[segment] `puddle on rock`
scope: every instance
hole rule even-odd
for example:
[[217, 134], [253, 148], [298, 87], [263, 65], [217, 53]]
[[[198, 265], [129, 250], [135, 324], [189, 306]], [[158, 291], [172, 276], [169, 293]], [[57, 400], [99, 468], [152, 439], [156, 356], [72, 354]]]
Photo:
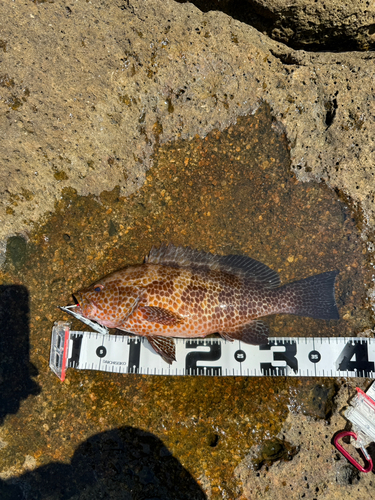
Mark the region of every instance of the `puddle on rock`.
[[[21, 472], [25, 454], [34, 456], [39, 466], [54, 460], [68, 461], [79, 444], [93, 434], [126, 425], [154, 433], [192, 474], [210, 482], [213, 498], [222, 498], [222, 492], [231, 497], [235, 496], [233, 470], [253, 445], [277, 434], [289, 410], [290, 394], [310, 394], [319, 381], [278, 378], [183, 378], [110, 375], [103, 373], [68, 371], [68, 382], [62, 385], [48, 368], [50, 338], [53, 321], [67, 317], [55, 308], [72, 302], [71, 293], [110, 272], [132, 263], [140, 263], [153, 245], [168, 242], [222, 254], [236, 253], [248, 255], [265, 263], [280, 273], [282, 283], [328, 270], [339, 269], [336, 291], [341, 320], [328, 322], [286, 315], [266, 318], [273, 336], [352, 336], [372, 326], [370, 313], [365, 304], [365, 284], [370, 275], [365, 269], [366, 256], [351, 211], [322, 184], [299, 184], [289, 169], [289, 154], [286, 139], [274, 125], [268, 107], [264, 106], [253, 116], [239, 118], [237, 124], [222, 132], [214, 131], [204, 139], [197, 137], [190, 142], [179, 141], [160, 147], [154, 157], [154, 167], [147, 173], [147, 181], [141, 190], [127, 199], [119, 198], [119, 189], [102, 193], [100, 197], [77, 195], [73, 189], [65, 190], [54, 211], [25, 242], [14, 239], [9, 242], [3, 284], [18, 283], [27, 287], [30, 294], [30, 328], [31, 362], [37, 366], [42, 394], [24, 401], [17, 415], [8, 417], [3, 429], [3, 439], [10, 444], [2, 452], [4, 465]], [[78, 321], [73, 327], [84, 329]]]

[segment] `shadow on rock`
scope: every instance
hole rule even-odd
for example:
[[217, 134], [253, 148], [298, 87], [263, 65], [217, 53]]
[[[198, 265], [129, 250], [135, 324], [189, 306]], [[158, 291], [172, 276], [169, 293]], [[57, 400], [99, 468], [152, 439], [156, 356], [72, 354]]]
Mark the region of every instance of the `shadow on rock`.
[[40, 387], [31, 377], [37, 375], [37, 369], [29, 362], [29, 296], [26, 287], [18, 285], [2, 285], [0, 289], [0, 425], [2, 424], [6, 415], [17, 413], [21, 401], [31, 395], [40, 394]]
[[263, 8], [255, 3], [252, 3], [247, 0], [175, 0], [179, 3], [191, 3], [201, 11], [205, 13], [212, 11], [220, 11], [239, 21], [254, 27], [260, 31], [269, 31], [273, 24], [277, 15], [272, 13], [272, 10]]
[[[315, 0], [315, 8], [311, 1], [310, 10], [303, 6], [303, 2], [269, 2], [262, 0], [175, 0], [179, 3], [193, 3], [201, 12], [220, 11], [237, 20], [253, 27], [262, 33], [292, 49], [319, 52], [325, 51], [340, 52], [364, 50], [374, 50], [373, 31], [373, 24], [369, 25], [368, 18], [374, 14], [368, 12], [362, 16], [353, 6], [352, 14], [356, 13], [357, 24], [347, 23], [347, 19], [351, 14], [347, 12], [342, 13], [332, 5], [328, 7], [328, 12], [323, 2]], [[293, 57], [286, 53], [282, 60], [287, 64], [298, 64], [297, 60], [293, 61]], [[236, 43], [236, 36], [231, 40]]]
[[59, 463], [53, 463], [26, 473], [22, 476], [0, 483], [0, 499], [5, 500], [61, 500], [76, 499], [84, 500], [101, 499], [144, 500], [204, 500], [206, 496], [192, 477], [180, 463], [168, 450], [159, 439], [152, 434], [132, 427], [123, 427], [95, 435], [80, 445], [75, 452], [70, 465]]

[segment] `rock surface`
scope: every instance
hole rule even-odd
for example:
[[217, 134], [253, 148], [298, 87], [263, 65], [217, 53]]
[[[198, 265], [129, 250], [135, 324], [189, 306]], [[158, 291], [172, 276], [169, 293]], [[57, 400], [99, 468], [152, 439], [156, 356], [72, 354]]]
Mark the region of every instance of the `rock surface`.
[[[329, 423], [324, 420], [317, 420], [299, 413], [291, 412], [286, 420], [283, 428], [278, 437], [290, 446], [298, 447], [298, 453], [290, 462], [280, 460], [268, 468], [264, 466], [259, 472], [254, 467], [253, 456], [257, 454], [257, 449], [252, 449], [249, 454], [236, 469], [235, 474], [242, 483], [243, 487], [241, 499], [250, 499], [281, 500], [287, 498], [313, 500], [353, 499], [358, 500], [372, 495], [373, 489], [373, 473], [361, 474], [341, 456], [330, 443], [333, 435], [343, 429], [342, 417], [337, 412]], [[354, 380], [347, 385], [342, 387], [336, 398], [337, 410], [341, 410], [347, 406], [348, 393], [355, 390]], [[361, 461], [360, 456], [356, 450], [348, 445], [344, 445], [356, 460]]]
[[192, 3], [205, 12], [212, 10], [219, 10], [239, 20], [256, 28], [273, 39], [286, 44], [294, 49], [338, 51], [363, 50], [372, 50], [374, 46], [374, 39], [375, 13], [373, 4], [367, 0], [345, 1], [305, 0], [294, 0], [290, 1], [278, 0], [194, 0]]
[[[204, 150], [201, 139], [218, 129], [217, 136], [244, 115], [252, 115], [266, 102], [273, 116], [273, 132], [288, 141], [296, 184], [314, 181], [325, 184], [353, 209], [371, 260], [374, 249], [375, 148], [374, 59], [373, 52], [325, 52], [297, 50], [291, 46], [314, 47], [347, 37], [356, 48], [365, 49], [373, 47], [374, 15], [367, 2], [304, 2], [257, 2], [259, 12], [266, 17], [267, 8], [272, 20], [264, 33], [219, 11], [202, 12], [192, 4], [162, 0], [120, 0], [92, 3], [4, 2], [0, 28], [0, 245], [2, 265], [7, 252], [13, 270], [1, 282], [15, 276], [21, 285], [16, 293], [27, 309], [29, 294], [32, 305], [30, 317], [31, 343], [26, 338], [22, 374], [29, 371], [27, 352], [40, 370], [39, 386], [16, 380], [21, 400], [29, 394], [36, 396], [23, 402], [19, 412], [1, 428], [0, 451], [13, 466], [0, 472], [10, 498], [38, 482], [38, 473], [49, 460], [61, 461], [45, 473], [48, 478], [65, 471], [84, 489], [91, 482], [62, 467], [79, 441], [86, 444], [79, 451], [78, 469], [86, 473], [91, 448], [97, 456], [112, 440], [119, 450], [135, 435], [138, 443], [128, 467], [137, 474], [139, 491], [154, 478], [158, 462], [152, 455], [149, 467], [138, 471], [138, 458], [149, 454], [149, 444], [165, 457], [170, 455], [156, 437], [124, 427], [119, 436], [108, 429], [121, 425], [150, 428], [178, 451], [182, 440], [193, 443], [184, 460], [191, 465], [201, 440], [206, 438], [212, 464], [220, 458], [240, 460], [240, 453], [215, 446], [226, 433], [240, 444], [242, 429], [274, 433], [273, 438], [285, 439], [293, 449], [292, 460], [276, 462], [253, 472], [246, 457], [231, 476], [233, 484], [227, 485], [218, 472], [214, 480], [207, 471], [206, 449], [200, 458], [201, 474], [183, 468], [176, 460], [164, 461], [173, 465], [173, 478], [184, 474], [197, 498], [284, 498], [367, 498], [371, 492], [372, 474], [358, 476], [334, 451], [329, 437], [346, 424], [339, 412], [353, 389], [341, 390], [336, 400], [330, 395], [323, 421], [291, 412], [279, 434], [275, 430], [285, 417], [288, 391], [281, 389], [276, 413], [272, 382], [219, 382], [209, 400], [222, 426], [218, 432], [208, 408], [197, 405], [194, 395], [207, 385], [194, 381], [182, 392], [189, 403], [184, 418], [178, 412], [181, 387], [177, 381], [134, 380], [125, 388], [123, 380], [72, 376], [72, 385], [56, 386], [48, 375], [49, 330], [56, 316], [49, 309], [67, 298], [69, 288], [103, 272], [126, 258], [137, 258], [153, 238], [174, 237], [195, 246], [228, 252], [251, 248], [244, 226], [237, 234], [234, 220], [224, 216], [232, 210], [221, 205], [224, 236], [232, 236], [223, 242], [219, 233], [211, 235], [210, 208], [233, 188], [230, 167], [245, 173], [243, 151], [231, 150], [230, 137], [225, 144], [227, 160], [220, 185], [216, 178], [189, 179], [189, 162], [207, 169], [215, 154]], [[263, 242], [286, 278], [293, 278], [286, 260], [306, 269], [309, 251], [299, 243], [301, 256], [295, 257], [280, 242], [280, 249], [268, 231]], [[175, 160], [168, 159], [168, 178], [147, 180], [157, 148], [167, 142], [176, 143]], [[259, 428], [246, 419], [247, 408], [236, 391], [246, 394], [278, 422], [259, 422]], [[129, 219], [104, 221], [108, 226], [97, 227], [89, 215], [103, 212], [108, 220], [114, 202], [125, 206], [129, 198]], [[265, 146], [257, 152], [265, 176], [269, 176], [275, 159]], [[359, 294], [348, 299], [348, 286], [341, 285], [340, 304], [361, 311]], [[350, 284], [351, 272], [362, 280], [361, 263], [351, 262], [346, 253], [345, 281]], [[189, 196], [174, 197], [173, 181], [182, 171]], [[119, 475], [117, 457], [108, 469], [101, 463], [100, 480]], [[166, 207], [176, 204], [173, 221], [181, 225], [168, 232]], [[281, 181], [279, 193], [274, 193], [268, 216], [286, 193]], [[358, 236], [343, 228], [345, 246], [358, 244]], [[45, 498], [59, 498], [50, 481], [45, 482]], [[192, 140], [197, 150], [180, 153], [182, 140]], [[28, 269], [28, 235], [41, 252], [32, 254]], [[149, 394], [156, 413], [156, 425], [144, 402]], [[67, 229], [53, 239], [48, 232], [54, 226]], [[130, 491], [133, 487], [130, 476], [120, 476]], [[322, 263], [317, 249], [311, 271]], [[23, 430], [32, 429], [33, 438], [21, 439]], [[368, 319], [359, 315], [358, 324], [369, 328]], [[90, 440], [90, 432], [107, 432], [104, 436]], [[71, 226], [69, 207], [80, 227]], [[262, 238], [262, 226], [258, 220], [255, 234]], [[147, 182], [157, 185], [153, 193], [146, 191]], [[335, 211], [347, 222], [346, 208]], [[24, 484], [11, 479], [24, 472]], [[326, 246], [329, 234], [317, 235]], [[79, 498], [79, 492], [72, 490], [66, 497]], [[127, 406], [118, 411], [117, 401], [125, 401]], [[47, 266], [55, 278], [42, 274]], [[237, 418], [226, 412], [232, 404]], [[137, 195], [144, 187], [146, 194], [137, 201]], [[5, 413], [17, 413], [17, 405]], [[134, 229], [135, 238], [126, 239]], [[344, 311], [350, 320], [351, 308]], [[332, 265], [335, 255], [327, 256]], [[290, 45], [271, 39], [267, 34]]]
[[269, 36], [296, 49], [314, 50], [321, 51], [322, 49], [334, 51], [372, 50], [375, 42], [375, 11], [373, 3], [366, 0], [349, 1], [335, 0], [328, 2], [324, 0], [296, 0], [285, 2], [285, 0], [248, 0], [248, 2], [262, 20]]

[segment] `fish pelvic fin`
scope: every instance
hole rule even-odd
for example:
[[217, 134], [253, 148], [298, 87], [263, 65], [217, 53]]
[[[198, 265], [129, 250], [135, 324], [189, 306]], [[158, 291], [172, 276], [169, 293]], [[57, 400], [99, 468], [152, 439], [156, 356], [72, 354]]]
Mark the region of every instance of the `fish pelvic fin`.
[[174, 361], [176, 361], [176, 356], [175, 339], [171, 338], [159, 336], [147, 336], [146, 338], [155, 352], [159, 354], [166, 363], [170, 364]]
[[257, 345], [263, 345], [268, 343], [269, 331], [268, 327], [263, 321], [259, 320], [254, 320], [247, 324], [234, 328], [229, 328], [224, 332], [220, 332], [220, 335], [225, 339], [231, 341], [238, 340], [248, 344]]
[[335, 320], [339, 319], [339, 313], [335, 298], [335, 282], [338, 271], [331, 271], [316, 275], [284, 285], [276, 290], [279, 296], [279, 302], [280, 308], [276, 313], [285, 313], [325, 320]]
[[167, 309], [151, 306], [140, 306], [139, 309], [144, 319], [150, 322], [165, 325], [169, 325], [171, 326], [180, 324], [185, 320], [181, 316]]

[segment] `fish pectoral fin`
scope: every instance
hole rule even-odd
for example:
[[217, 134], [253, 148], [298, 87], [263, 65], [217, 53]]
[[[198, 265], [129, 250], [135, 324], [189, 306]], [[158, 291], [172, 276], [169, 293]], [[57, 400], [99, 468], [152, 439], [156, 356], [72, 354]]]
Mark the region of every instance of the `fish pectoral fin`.
[[232, 329], [228, 329], [224, 332], [220, 332], [220, 334], [224, 339], [232, 341], [234, 340], [238, 340], [248, 344], [257, 345], [263, 345], [268, 343], [269, 330], [267, 325], [263, 321], [255, 320], [247, 324]]
[[138, 308], [145, 320], [153, 323], [157, 323], [165, 325], [178, 325], [184, 321], [182, 317], [175, 313], [167, 309], [151, 306], [142, 306]]
[[155, 352], [159, 354], [166, 363], [170, 364], [174, 361], [176, 361], [175, 354], [176, 351], [175, 346], [175, 342], [173, 338], [158, 336], [147, 336], [146, 338]]

